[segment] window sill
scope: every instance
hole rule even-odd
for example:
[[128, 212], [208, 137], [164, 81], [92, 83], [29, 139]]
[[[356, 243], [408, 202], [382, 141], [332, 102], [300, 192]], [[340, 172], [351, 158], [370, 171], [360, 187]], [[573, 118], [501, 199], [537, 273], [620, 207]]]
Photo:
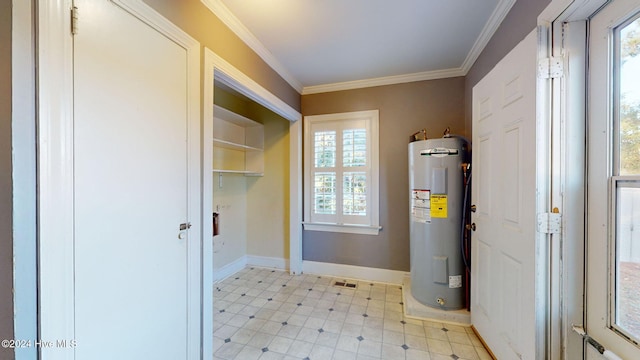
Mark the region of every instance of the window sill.
[[382, 227], [380, 226], [376, 226], [353, 224], [344, 224], [322, 223], [315, 223], [303, 222], [304, 230], [317, 231], [333, 232], [344, 233], [359, 234], [368, 235], [378, 235]]

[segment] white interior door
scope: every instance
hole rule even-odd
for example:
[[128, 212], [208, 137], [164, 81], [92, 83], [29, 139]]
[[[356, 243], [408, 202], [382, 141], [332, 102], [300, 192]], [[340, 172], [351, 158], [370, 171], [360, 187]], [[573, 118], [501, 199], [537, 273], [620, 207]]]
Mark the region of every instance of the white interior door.
[[[605, 347], [625, 359], [640, 359], [640, 234], [638, 230], [640, 222], [640, 118], [640, 4], [637, 0], [615, 0], [605, 7], [593, 17], [590, 23], [589, 52], [589, 115], [587, 201], [587, 253], [586, 262], [587, 316], [586, 327], [588, 334]], [[590, 346], [587, 358], [601, 358]]]
[[482, 80], [473, 88], [473, 165], [472, 202], [478, 210], [471, 217], [477, 228], [472, 237], [472, 262], [471, 321], [498, 359], [533, 359], [536, 355], [536, 306], [535, 302], [536, 250], [535, 232], [536, 116], [536, 78], [537, 44], [536, 31], [533, 31], [518, 45]]
[[188, 304], [188, 230], [180, 231], [179, 225], [189, 221], [188, 140], [187, 54], [185, 49], [117, 5], [107, 1], [83, 0], [75, 2], [79, 9], [78, 32], [74, 39], [74, 144], [75, 266], [75, 359], [187, 359], [189, 317]]

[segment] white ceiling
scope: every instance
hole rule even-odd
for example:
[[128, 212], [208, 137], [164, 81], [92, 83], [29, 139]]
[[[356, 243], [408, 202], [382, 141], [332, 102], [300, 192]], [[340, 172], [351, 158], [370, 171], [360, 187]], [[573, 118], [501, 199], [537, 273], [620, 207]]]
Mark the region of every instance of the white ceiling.
[[205, 4], [297, 90], [303, 93], [311, 93], [465, 75], [516, 0], [202, 0]]

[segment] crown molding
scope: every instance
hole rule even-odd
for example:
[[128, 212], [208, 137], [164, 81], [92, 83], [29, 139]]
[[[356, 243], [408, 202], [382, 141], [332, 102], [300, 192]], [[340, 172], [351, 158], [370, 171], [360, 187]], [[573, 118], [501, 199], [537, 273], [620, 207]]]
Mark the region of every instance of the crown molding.
[[465, 75], [466, 75], [482, 52], [497, 30], [500, 25], [507, 15], [510, 10], [516, 2], [516, 0], [500, 0], [484, 27], [467, 56], [461, 67]]
[[462, 76], [467, 74], [515, 3], [517, 0], [500, 0], [468, 54], [460, 68], [456, 68], [416, 73], [385, 77], [376, 78], [304, 87], [302, 90], [302, 95], [314, 94], [319, 93], [362, 88], [411, 82]]
[[223, 4], [221, 0], [200, 0], [204, 5], [228, 27], [248, 46], [260, 57], [291, 86], [299, 93], [303, 90], [302, 84], [291, 74], [287, 70], [275, 57], [255, 36], [247, 27], [242, 24], [236, 16]]
[[466, 75], [462, 68], [447, 69], [415, 73], [391, 76], [367, 79], [343, 82], [304, 87], [302, 91], [302, 95], [306, 95], [320, 93], [355, 89], [396, 84], [420, 81], [456, 77]]

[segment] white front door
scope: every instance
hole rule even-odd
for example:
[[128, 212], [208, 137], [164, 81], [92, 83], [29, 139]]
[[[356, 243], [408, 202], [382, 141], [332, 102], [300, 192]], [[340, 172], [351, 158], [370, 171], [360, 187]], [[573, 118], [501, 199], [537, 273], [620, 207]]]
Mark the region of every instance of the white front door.
[[494, 69], [473, 88], [473, 161], [472, 204], [476, 205], [476, 212], [471, 216], [477, 230], [472, 234], [472, 256], [471, 321], [498, 359], [533, 359], [536, 355], [536, 325], [536, 311], [535, 293], [536, 273], [536, 236], [535, 232], [536, 180], [536, 75], [537, 41], [536, 31], [533, 31], [503, 59], [498, 63]]
[[196, 220], [197, 213], [190, 213], [189, 180], [188, 146], [190, 141], [198, 141], [188, 137], [188, 100], [187, 54], [184, 48], [119, 6], [109, 1], [82, 0], [74, 2], [79, 10], [77, 33], [74, 38], [74, 200], [75, 355], [75, 359], [188, 359], [188, 327], [198, 319], [199, 309], [189, 309], [188, 291], [197, 294], [197, 289], [189, 289], [188, 256], [190, 241], [197, 247], [198, 239], [179, 225]]
[[[640, 142], [640, 3], [636, 0], [614, 0], [593, 17], [590, 23], [589, 49], [589, 91], [587, 209], [586, 306], [587, 310], [586, 329], [588, 334], [606, 348], [624, 359], [640, 359], [640, 239]], [[586, 358], [597, 359], [601, 356], [589, 345]]]

